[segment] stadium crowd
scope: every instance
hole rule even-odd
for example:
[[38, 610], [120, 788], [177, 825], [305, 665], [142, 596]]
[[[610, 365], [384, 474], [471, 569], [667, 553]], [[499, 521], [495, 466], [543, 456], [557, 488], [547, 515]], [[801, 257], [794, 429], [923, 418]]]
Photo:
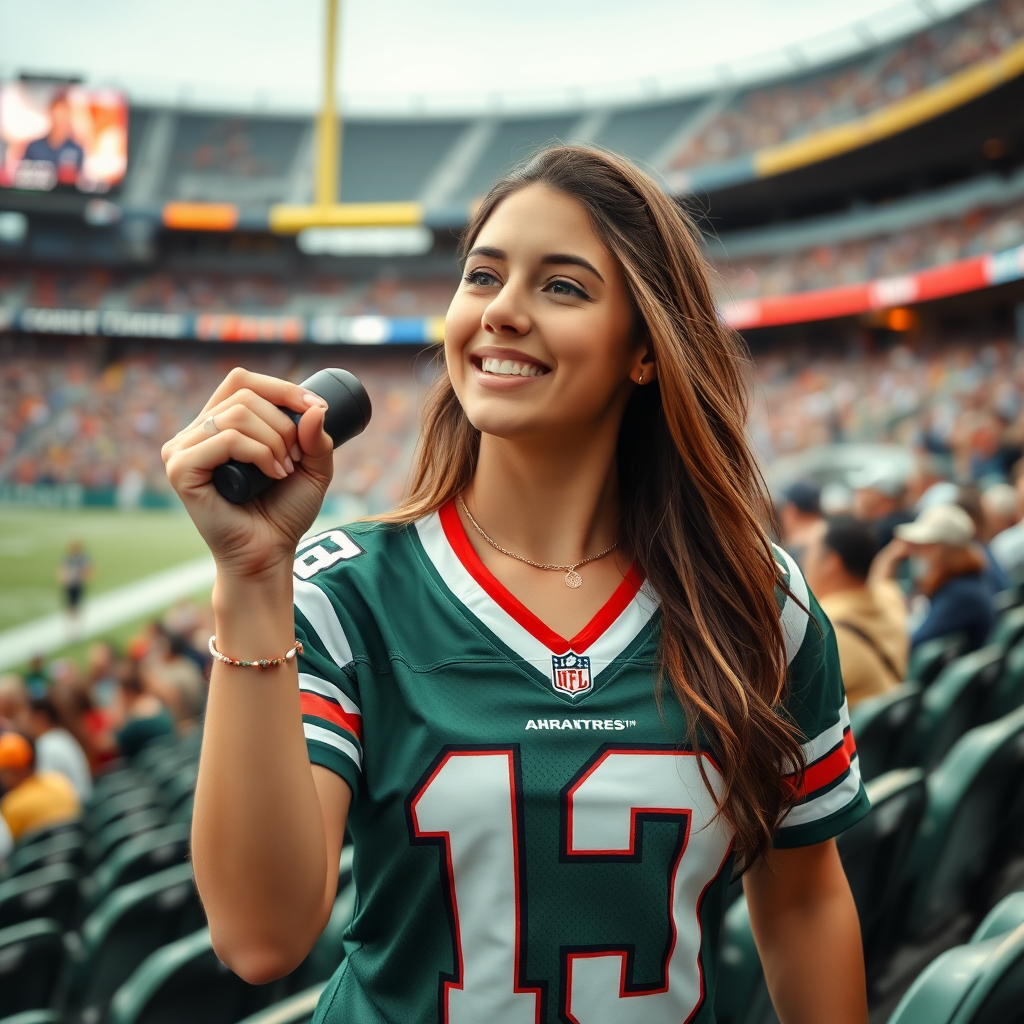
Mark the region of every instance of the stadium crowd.
[[859, 117], [936, 83], [984, 59], [998, 56], [1024, 35], [1024, 0], [992, 0], [926, 31], [832, 69], [776, 85], [743, 91], [684, 144], [671, 163], [679, 171], [702, 164], [720, 162]]

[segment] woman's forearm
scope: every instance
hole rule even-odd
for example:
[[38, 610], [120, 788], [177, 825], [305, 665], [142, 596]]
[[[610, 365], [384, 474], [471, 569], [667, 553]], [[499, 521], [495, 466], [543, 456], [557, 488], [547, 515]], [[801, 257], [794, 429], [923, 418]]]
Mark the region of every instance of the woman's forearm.
[[[329, 847], [339, 846], [344, 819], [326, 826], [303, 737], [295, 659], [268, 669], [237, 668], [214, 662], [195, 802], [192, 839], [195, 874], [218, 956], [249, 981], [267, 981], [295, 967], [317, 938], [329, 915], [336, 872], [328, 869]], [[218, 577], [214, 592], [217, 649], [236, 660], [281, 658], [295, 642], [290, 564], [255, 581]], [[348, 788], [338, 781], [345, 795], [341, 802], [347, 811]]]

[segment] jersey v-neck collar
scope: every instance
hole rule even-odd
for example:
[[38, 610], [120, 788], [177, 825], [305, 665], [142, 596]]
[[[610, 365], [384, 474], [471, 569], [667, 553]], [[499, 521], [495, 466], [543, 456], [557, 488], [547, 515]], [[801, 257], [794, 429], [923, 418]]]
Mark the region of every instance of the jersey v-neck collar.
[[554, 654], [563, 654], [570, 650], [582, 655], [615, 621], [635, 598], [644, 580], [635, 565], [631, 566], [625, 577], [606, 603], [584, 627], [571, 639], [564, 639], [532, 612], [501, 583], [485, 565], [472, 545], [461, 521], [454, 501], [449, 501], [438, 513], [446, 539], [463, 566], [476, 582], [498, 606]]

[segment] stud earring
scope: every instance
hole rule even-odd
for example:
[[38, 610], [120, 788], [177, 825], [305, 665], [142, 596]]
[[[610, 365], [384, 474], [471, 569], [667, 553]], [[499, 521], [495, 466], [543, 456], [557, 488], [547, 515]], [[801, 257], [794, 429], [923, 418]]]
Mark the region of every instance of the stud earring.
[[637, 385], [642, 385], [643, 381], [643, 372], [641, 372], [637, 381]]

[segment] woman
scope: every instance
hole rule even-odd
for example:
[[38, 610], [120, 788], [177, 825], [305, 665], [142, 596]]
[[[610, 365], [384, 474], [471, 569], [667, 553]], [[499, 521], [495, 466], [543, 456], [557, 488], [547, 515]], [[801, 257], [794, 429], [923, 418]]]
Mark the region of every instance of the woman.
[[894, 579], [897, 565], [909, 557], [918, 593], [927, 598], [927, 611], [911, 634], [911, 650], [926, 641], [960, 633], [964, 635], [966, 652], [973, 651], [984, 645], [995, 620], [991, 586], [986, 574], [987, 563], [985, 553], [975, 542], [975, 526], [969, 514], [958, 505], [938, 505], [923, 511], [914, 522], [896, 527], [894, 540], [877, 555], [871, 571], [872, 579]]
[[[234, 370], [193, 424], [164, 447], [169, 476], [217, 558], [215, 649], [232, 659], [275, 661], [264, 671], [214, 664], [194, 820], [194, 865], [217, 953], [247, 980], [267, 982], [299, 964], [329, 917], [345, 823], [353, 834], [358, 901], [345, 962], [321, 999], [318, 1022], [712, 1021], [716, 946], [728, 880], [738, 857], [771, 990], [784, 1022], [867, 1021], [857, 914], [831, 837], [865, 814], [832, 635], [790, 558], [773, 552], [763, 527], [769, 506], [743, 435], [746, 405], [739, 343], [719, 322], [691, 224], [650, 178], [623, 160], [585, 148], [552, 148], [490, 191], [466, 232], [464, 277], [446, 318], [445, 364], [430, 397], [410, 495], [392, 515], [304, 540], [292, 565], [297, 542], [315, 517], [332, 471], [321, 400], [286, 382]], [[234, 456], [284, 481], [250, 506], [228, 506], [210, 485], [212, 468]], [[304, 412], [296, 429], [276, 405]]]

